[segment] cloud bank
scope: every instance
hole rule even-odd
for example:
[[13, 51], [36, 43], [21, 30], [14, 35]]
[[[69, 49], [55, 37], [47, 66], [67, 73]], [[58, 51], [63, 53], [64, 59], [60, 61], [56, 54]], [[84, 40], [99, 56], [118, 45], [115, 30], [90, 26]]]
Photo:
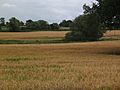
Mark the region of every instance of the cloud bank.
[[86, 4], [90, 4], [94, 1], [92, 0], [0, 0], [0, 8], [1, 14], [0, 12], [0, 17], [4, 17], [8, 19], [9, 18], [14, 16], [24, 21], [28, 19], [38, 20], [42, 19], [46, 20], [50, 22], [59, 22], [63, 20], [64, 19], [73, 19], [77, 16], [81, 14], [82, 14], [83, 10], [82, 9], [83, 4], [88, 3]]

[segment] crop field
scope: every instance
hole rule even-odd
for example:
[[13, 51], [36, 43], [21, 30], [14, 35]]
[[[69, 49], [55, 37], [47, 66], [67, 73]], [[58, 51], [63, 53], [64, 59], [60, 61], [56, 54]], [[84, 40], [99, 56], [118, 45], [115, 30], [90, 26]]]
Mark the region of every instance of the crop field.
[[[70, 43], [69, 41], [65, 41], [64, 38], [66, 34], [67, 33], [70, 31], [39, 31], [37, 32], [0, 32], [0, 44], [44, 44], [59, 43]], [[107, 41], [116, 40], [120, 40], [120, 30], [116, 30], [112, 31], [109, 31], [104, 34], [104, 37], [101, 38], [100, 41]]]
[[[120, 40], [116, 40], [114, 41], [105, 41], [91, 42], [69, 43], [49, 44], [0, 44], [0, 90], [120, 90]], [[0, 33], [0, 39], [3, 40], [14, 40], [27, 39], [25, 40], [31, 39], [35, 39], [63, 38], [67, 32], [26, 32], [14, 33], [10, 33], [6, 32], [8, 33]], [[107, 37], [107, 35], [111, 35], [112, 32], [110, 32], [104, 36]]]
[[69, 31], [40, 31], [36, 32], [0, 32], [0, 44], [42, 44], [57, 43], [61, 43], [65, 41], [63, 41], [65, 34]]
[[[0, 40], [26, 40], [41, 39], [49, 39], [58, 38], [62, 38], [66, 35], [65, 34], [69, 32], [70, 31], [41, 31], [37, 32], [0, 32]], [[120, 36], [120, 30], [115, 30], [113, 31], [108, 31], [103, 35], [106, 37], [116, 36]]]
[[115, 30], [111, 31], [107, 31], [104, 35], [105, 38], [111, 39], [115, 39], [120, 40], [120, 30]]
[[105, 36], [109, 36], [107, 37], [112, 36], [120, 36], [120, 30], [114, 30], [112, 31], [107, 31], [105, 34]]
[[25, 40], [32, 39], [42, 39], [55, 38], [63, 38], [68, 31], [41, 31], [39, 32], [0, 32], [0, 40], [18, 40], [25, 39], [23, 40], [27, 39]]
[[18, 45], [14, 44], [4, 45], [0, 45], [0, 90], [92, 90], [119, 90], [120, 88], [120, 41], [109, 41], [105, 42], [104, 41], [100, 42], [79, 43], [67, 44], [43, 44], [39, 45], [31, 44], [20, 44]]

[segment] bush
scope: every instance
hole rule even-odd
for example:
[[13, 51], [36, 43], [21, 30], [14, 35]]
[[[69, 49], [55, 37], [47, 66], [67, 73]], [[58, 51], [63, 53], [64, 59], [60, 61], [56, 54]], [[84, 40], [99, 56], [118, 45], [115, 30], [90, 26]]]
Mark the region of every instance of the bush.
[[67, 33], [65, 37], [66, 40], [69, 41], [77, 41], [81, 40], [81, 36], [80, 38], [81, 34], [81, 32], [76, 32], [72, 31], [72, 32]]
[[99, 17], [95, 14], [89, 14], [85, 15], [81, 15], [74, 20], [73, 24], [71, 30], [72, 28], [72, 32], [71, 32], [67, 34], [66, 33], [65, 39], [71, 41], [94, 41], [99, 40], [99, 37], [100, 39], [103, 35], [103, 31], [101, 29], [99, 21]]

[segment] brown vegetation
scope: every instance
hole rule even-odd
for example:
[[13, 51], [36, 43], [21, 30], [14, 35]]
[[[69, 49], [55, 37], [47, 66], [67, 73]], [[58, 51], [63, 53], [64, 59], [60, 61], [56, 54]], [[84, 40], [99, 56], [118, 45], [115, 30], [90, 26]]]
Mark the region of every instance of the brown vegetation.
[[112, 31], [107, 31], [104, 35], [104, 37], [112, 39], [120, 39], [120, 30], [114, 30]]
[[3, 90], [29, 90], [81, 90], [119, 90], [120, 88], [120, 55], [120, 41], [109, 41], [105, 42], [97, 42], [81, 43], [65, 44], [33, 45], [0, 45], [0, 89]]
[[[69, 32], [70, 31], [42, 31], [38, 32], [0, 32], [0, 40], [15, 40], [28, 39], [26, 40], [31, 39], [41, 39], [56, 38], [62, 38], [66, 35], [65, 34]], [[115, 30], [113, 31], [108, 31], [103, 35], [106, 37], [111, 37], [111, 36], [115, 37], [117, 37], [115, 36], [120, 37], [120, 30]]]
[[68, 31], [41, 31], [39, 32], [0, 32], [0, 40], [13, 40], [26, 39], [37, 39], [50, 38], [63, 38]]

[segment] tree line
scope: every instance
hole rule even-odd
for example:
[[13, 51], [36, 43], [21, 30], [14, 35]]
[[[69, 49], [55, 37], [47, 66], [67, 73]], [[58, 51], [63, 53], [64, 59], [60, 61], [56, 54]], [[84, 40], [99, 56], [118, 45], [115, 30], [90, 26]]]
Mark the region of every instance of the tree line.
[[[3, 31], [8, 32], [6, 31], [13, 32], [28, 31], [51, 31], [60, 30], [60, 27], [71, 27], [71, 26], [73, 22], [72, 20], [64, 20], [58, 24], [59, 23], [55, 23], [49, 24], [47, 21], [43, 20], [34, 21], [30, 19], [25, 22], [25, 23], [22, 21], [21, 21], [14, 17], [10, 18], [8, 22], [5, 22], [5, 18], [1, 17], [3, 18], [0, 18], [0, 31]], [[62, 28], [65, 30], [68, 30], [66, 29]]]

